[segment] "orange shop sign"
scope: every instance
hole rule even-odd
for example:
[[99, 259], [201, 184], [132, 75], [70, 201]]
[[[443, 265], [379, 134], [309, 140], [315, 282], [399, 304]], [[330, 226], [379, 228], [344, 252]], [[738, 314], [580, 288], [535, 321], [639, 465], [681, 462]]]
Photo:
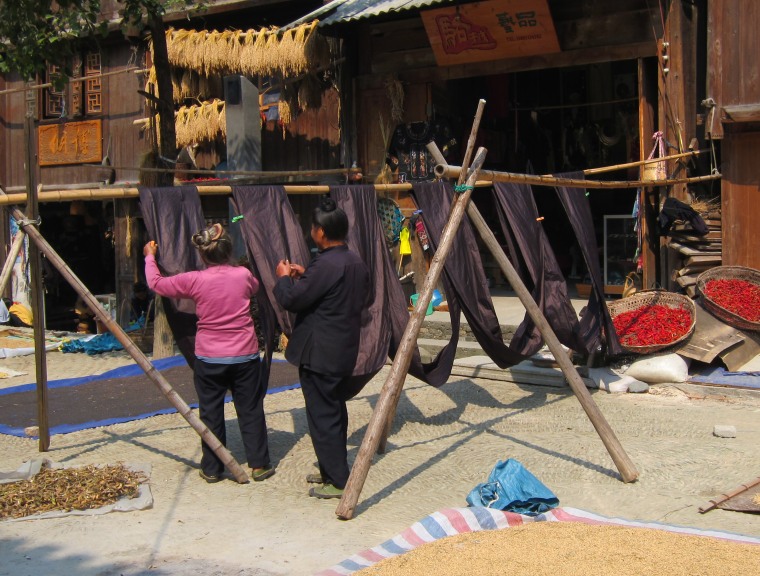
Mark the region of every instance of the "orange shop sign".
[[420, 13], [438, 65], [445, 66], [560, 52], [560, 48], [553, 22], [546, 0], [491, 0], [425, 11]]
[[100, 163], [102, 158], [101, 120], [88, 120], [90, 121], [72, 122], [38, 126], [38, 157], [40, 166], [89, 163]]

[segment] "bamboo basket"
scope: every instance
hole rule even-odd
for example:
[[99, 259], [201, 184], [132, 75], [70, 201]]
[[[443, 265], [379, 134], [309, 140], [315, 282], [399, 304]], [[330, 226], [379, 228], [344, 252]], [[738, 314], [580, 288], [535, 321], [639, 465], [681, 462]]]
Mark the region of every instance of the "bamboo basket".
[[697, 293], [700, 297], [705, 309], [725, 323], [733, 327], [746, 330], [760, 331], [760, 323], [746, 319], [728, 310], [711, 299], [704, 292], [705, 285], [711, 280], [721, 279], [728, 280], [743, 280], [751, 283], [760, 286], [760, 270], [739, 266], [718, 266], [705, 271], [697, 277], [696, 284]]
[[671, 347], [687, 340], [693, 332], [696, 324], [696, 306], [690, 297], [662, 290], [646, 290], [607, 304], [612, 320], [619, 314], [640, 309], [647, 306], [660, 305], [675, 309], [684, 308], [689, 312], [690, 320], [690, 326], [686, 333], [671, 342], [661, 344], [645, 346], [626, 346], [621, 341], [621, 347], [628, 352], [645, 355], [653, 353]]

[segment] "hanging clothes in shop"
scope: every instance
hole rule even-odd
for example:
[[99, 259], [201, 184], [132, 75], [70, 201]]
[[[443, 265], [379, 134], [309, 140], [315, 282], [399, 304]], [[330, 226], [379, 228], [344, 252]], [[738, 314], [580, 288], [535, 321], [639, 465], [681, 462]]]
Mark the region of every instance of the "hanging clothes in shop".
[[295, 314], [287, 311], [277, 304], [272, 291], [276, 281], [275, 270], [279, 261], [283, 259], [306, 266], [311, 258], [302, 227], [289, 202], [284, 187], [280, 185], [269, 186], [232, 186], [233, 205], [241, 218], [238, 222], [250, 256], [249, 260], [253, 274], [260, 281], [260, 289], [256, 297], [259, 308], [259, 316], [267, 356], [270, 360], [275, 347], [275, 336], [277, 324], [288, 337], [291, 333], [295, 320]]
[[[607, 354], [613, 356], [621, 354], [623, 350], [620, 346], [605, 300], [604, 288], [600, 266], [598, 245], [595, 234], [590, 206], [585, 189], [568, 187], [554, 187], [567, 214], [580, 246], [591, 280], [592, 288], [586, 311], [580, 319], [580, 338], [595, 348], [602, 343], [603, 333], [606, 340]], [[561, 178], [582, 179], [586, 177], [581, 171], [554, 175]]]
[[412, 182], [429, 181], [435, 178], [434, 170], [436, 165], [436, 161], [427, 150], [426, 145], [434, 141], [445, 158], [454, 158], [457, 146], [457, 142], [448, 123], [441, 118], [427, 122], [413, 122], [396, 126], [387, 153], [386, 162], [392, 171], [398, 170], [398, 182]]
[[[191, 240], [192, 235], [205, 227], [199, 195], [194, 185], [175, 187], [150, 188], [144, 187], [139, 189], [141, 213], [150, 239], [155, 241], [159, 247], [157, 262], [162, 274], [169, 276], [183, 272], [205, 268], [198, 252], [193, 246]], [[195, 362], [195, 340], [197, 319], [194, 301], [187, 299], [173, 299], [161, 297], [162, 302], [169, 326], [180, 351], [187, 361], [189, 366], [193, 367]]]
[[[595, 343], [581, 340], [578, 317], [567, 293], [567, 285], [543, 227], [538, 219], [538, 211], [531, 187], [525, 184], [494, 182], [493, 190], [499, 217], [510, 254], [510, 259], [526, 287], [531, 287], [531, 294], [560, 342], [574, 351], [590, 353]], [[542, 335], [527, 313], [510, 341], [510, 349], [526, 356], [534, 355], [543, 345]]]
[[[504, 368], [519, 363], [525, 357], [511, 349], [503, 342], [500, 325], [494, 309], [473, 229], [468, 219], [464, 218], [458, 230], [450, 251], [445, 261], [442, 279], [451, 316], [452, 332], [458, 334], [460, 311], [464, 312], [465, 317], [477, 340], [488, 356], [500, 367]], [[448, 219], [453, 198], [453, 187], [449, 182], [414, 183], [412, 193], [426, 223], [433, 249], [439, 244], [441, 234]]]

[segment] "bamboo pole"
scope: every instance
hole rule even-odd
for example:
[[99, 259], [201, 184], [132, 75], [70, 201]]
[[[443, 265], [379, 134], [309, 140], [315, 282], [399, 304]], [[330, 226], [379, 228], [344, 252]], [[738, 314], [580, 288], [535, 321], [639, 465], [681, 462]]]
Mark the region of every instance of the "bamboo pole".
[[12, 213], [29, 237], [95, 314], [97, 319], [103, 323], [164, 395], [222, 461], [239, 483], [249, 483], [247, 474], [223, 444], [219, 441], [172, 387], [169, 383], [132, 341], [118, 323], [114, 321], [96, 298], [66, 264], [39, 232], [26, 218], [20, 210], [14, 207]]
[[741, 485], [737, 488], [727, 493], [721, 494], [718, 498], [709, 501], [709, 504], [701, 507], [697, 510], [701, 513], [705, 513], [715, 508], [722, 503], [742, 493], [759, 484], [760, 484], [760, 477], [759, 477], [749, 482]]
[[[479, 175], [484, 181], [499, 182], [513, 182], [541, 186], [565, 186], [590, 189], [631, 188], [667, 186], [678, 184], [687, 184], [708, 181], [722, 178], [722, 174], [717, 172], [712, 174], [702, 176], [679, 178], [672, 178], [660, 180], [635, 180], [601, 181], [513, 173], [484, 170]], [[440, 178], [457, 178], [461, 171], [461, 167], [444, 164], [438, 164], [435, 169], [436, 176]]]
[[[352, 518], [374, 454], [377, 450], [394, 407], [398, 401], [411, 360], [417, 337], [425, 317], [425, 311], [432, 297], [433, 291], [443, 269], [443, 265], [454, 241], [456, 232], [464, 216], [466, 206], [481, 167], [485, 159], [486, 150], [481, 147], [476, 155], [466, 181], [467, 189], [455, 198], [447, 223], [443, 230], [439, 244], [425, 279], [416, 308], [411, 314], [389, 373], [367, 427], [367, 431], [358, 452], [342, 497], [336, 511], [336, 515], [343, 520]], [[480, 99], [478, 106], [472, 131], [463, 163], [466, 165], [470, 157], [485, 101]]]
[[[103, 73], [95, 75], [82, 76], [75, 78], [72, 77], [67, 79], [67, 83], [77, 83], [111, 76], [131, 72], [146, 72], [147, 70], [134, 67], [115, 71]], [[0, 91], [0, 95], [3, 95], [22, 92], [29, 90], [40, 90], [54, 87], [52, 83], [44, 83], [22, 88], [17, 88], [7, 89]]]
[[[270, 178], [304, 176], [338, 175], [361, 174], [361, 168], [317, 169], [313, 170], [289, 171], [240, 171], [204, 169], [166, 168], [124, 166], [110, 166], [109, 164], [108, 169], [120, 170], [165, 173], [181, 172], [191, 174], [199, 174], [208, 176], [211, 173], [216, 174]], [[83, 164], [84, 168], [103, 169], [103, 164]]]
[[[539, 331], [566, 378], [571, 388], [596, 430], [618, 469], [624, 482], [633, 482], [639, 477], [635, 466], [628, 456], [601, 412], [596, 405], [576, 369], [568, 357], [548, 322], [506, 255], [494, 234], [474, 204], [468, 203], [467, 214], [496, 261], [505, 277], [515, 292]], [[426, 146], [432, 156], [438, 161], [443, 158], [436, 144], [432, 142]]]
[[679, 159], [687, 157], [694, 157], [704, 152], [709, 152], [709, 150], [692, 150], [692, 151], [656, 158], [641, 160], [627, 163], [589, 169], [583, 170], [584, 175], [592, 175], [614, 171], [635, 167], [638, 167], [658, 162]]
[[[41, 192], [38, 197], [40, 202], [67, 202], [77, 200], [101, 200], [139, 198], [139, 187], [125, 187], [92, 188], [77, 190], [53, 190]], [[285, 185], [284, 189], [287, 194], [326, 194], [330, 192], [331, 185]], [[232, 193], [233, 185], [202, 185], [195, 187], [200, 195], [228, 195]], [[5, 196], [0, 196], [0, 206], [4, 206], [25, 203], [27, 195], [23, 193], [6, 193]], [[376, 191], [409, 191], [413, 187], [408, 183], [399, 183], [397, 184], [374, 184]], [[482, 182], [475, 185], [490, 186], [492, 182]]]
[[0, 274], [0, 296], [4, 293], [12, 273], [16, 258], [18, 257], [26, 235], [23, 230], [19, 230], [14, 237], [9, 253], [6, 258], [2, 271]]

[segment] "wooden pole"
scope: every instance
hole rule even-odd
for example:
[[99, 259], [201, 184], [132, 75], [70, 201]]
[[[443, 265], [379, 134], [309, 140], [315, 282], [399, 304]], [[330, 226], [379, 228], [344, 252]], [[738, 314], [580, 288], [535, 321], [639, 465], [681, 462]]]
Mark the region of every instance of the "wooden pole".
[[[377, 450], [386, 427], [390, 413], [398, 401], [411, 360], [417, 337], [425, 317], [425, 311], [432, 297], [433, 291], [443, 270], [443, 265], [454, 241], [456, 232], [464, 216], [466, 207], [479, 171], [485, 159], [486, 150], [481, 147], [476, 154], [465, 185], [469, 188], [457, 195], [451, 209], [448, 221], [443, 231], [420, 294], [417, 306], [411, 315], [389, 373], [367, 427], [367, 431], [361, 445], [336, 512], [337, 517], [344, 519], [352, 518], [374, 454]], [[480, 99], [475, 121], [478, 125], [485, 102]]]
[[74, 289], [96, 316], [114, 336], [164, 395], [222, 461], [238, 483], [249, 483], [247, 474], [227, 449], [213, 434], [171, 386], [161, 373], [157, 370], [100, 303], [49, 244], [34, 226], [30, 225], [22, 212], [17, 208], [13, 208], [12, 213], [32, 241]]
[[[483, 181], [500, 182], [513, 182], [541, 186], [564, 186], [591, 189], [631, 188], [669, 186], [676, 184], [687, 184], [708, 181], [722, 178], [722, 174], [718, 173], [702, 176], [656, 180], [638, 180], [600, 181], [581, 179], [564, 178], [551, 176], [532, 175], [484, 170], [479, 174]], [[435, 169], [436, 176], [440, 178], [457, 178], [461, 171], [461, 167], [438, 164]]]
[[[29, 245], [29, 254], [31, 285], [31, 307], [35, 354], [38, 442], [40, 452], [48, 451], [50, 443], [48, 409], [47, 371], [46, 356], [44, 293], [42, 283], [42, 272], [40, 251], [34, 246]], [[27, 213], [36, 224], [39, 216], [38, 203], [36, 146], [35, 131], [36, 96], [31, 90], [27, 92], [24, 132], [26, 181], [27, 187]]]
[[[468, 140], [463, 159], [458, 184], [463, 185], [467, 176], [468, 167], [474, 151], [477, 134], [485, 103], [485, 101], [481, 99], [479, 103]], [[391, 408], [387, 412], [387, 421], [377, 449], [380, 454], [385, 452], [387, 445], [387, 439], [390, 434], [400, 395], [396, 398]], [[425, 314], [429, 300], [423, 305], [422, 291], [414, 313], [420, 315], [423, 319]], [[433, 141], [432, 146], [436, 151], [435, 158], [443, 157]], [[458, 194], [455, 198], [451, 208], [452, 212], [456, 203], [463, 197]], [[430, 289], [432, 299], [432, 292], [435, 287], [434, 284]], [[426, 277], [430, 274], [428, 270]]]
[[[531, 318], [537, 327], [585, 412], [588, 416], [611, 456], [625, 482], [632, 482], [637, 479], [638, 473], [633, 463], [628, 456], [601, 412], [596, 405], [576, 369], [568, 357], [548, 322], [513, 266], [490, 228], [474, 203], [468, 203], [467, 214], [494, 258]], [[427, 146], [432, 156], [438, 160], [443, 157], [434, 141]]]
[[717, 498], [713, 500], [710, 500], [708, 505], [702, 506], [697, 510], [701, 513], [705, 513], [715, 508], [720, 504], [742, 493], [759, 484], [760, 484], [760, 477], [759, 477], [727, 493], [722, 494]]
[[14, 237], [9, 253], [6, 258], [2, 271], [0, 274], [0, 296], [4, 293], [7, 287], [8, 282], [11, 277], [14, 265], [22, 246], [26, 236], [23, 230], [19, 230]]

